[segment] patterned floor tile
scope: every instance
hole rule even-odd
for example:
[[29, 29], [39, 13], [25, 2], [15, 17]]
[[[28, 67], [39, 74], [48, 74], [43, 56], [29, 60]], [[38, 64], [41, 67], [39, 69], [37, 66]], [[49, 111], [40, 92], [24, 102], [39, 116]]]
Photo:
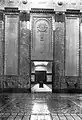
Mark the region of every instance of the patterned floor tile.
[[[32, 114], [36, 113], [41, 114], [45, 113], [46, 114], [51, 114], [53, 119], [54, 120], [81, 120], [82, 118], [82, 108], [79, 106], [81, 106], [81, 102], [82, 94], [78, 95], [79, 94], [71, 94], [73, 95], [67, 94], [63, 94], [47, 93], [25, 93], [21, 94], [5, 94], [3, 95], [4, 97], [0, 97], [1, 98], [3, 99], [1, 100], [0, 101], [0, 106], [5, 106], [0, 112], [0, 120], [13, 120], [13, 119], [17, 120], [21, 120], [21, 119], [25, 120], [29, 120], [28, 116], [29, 117]], [[4, 104], [2, 101], [4, 98]], [[0, 95], [2, 96], [2, 94]]]

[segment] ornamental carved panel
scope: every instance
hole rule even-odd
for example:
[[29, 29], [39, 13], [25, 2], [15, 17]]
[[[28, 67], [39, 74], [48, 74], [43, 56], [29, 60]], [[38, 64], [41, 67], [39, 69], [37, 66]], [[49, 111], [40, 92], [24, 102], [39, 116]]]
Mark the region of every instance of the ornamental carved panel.
[[43, 17], [45, 16], [41, 17], [37, 16], [33, 16], [32, 21], [32, 35], [31, 46], [32, 44], [31, 51], [31, 59], [34, 60], [51, 60], [53, 59], [52, 44], [52, 18], [50, 17]]

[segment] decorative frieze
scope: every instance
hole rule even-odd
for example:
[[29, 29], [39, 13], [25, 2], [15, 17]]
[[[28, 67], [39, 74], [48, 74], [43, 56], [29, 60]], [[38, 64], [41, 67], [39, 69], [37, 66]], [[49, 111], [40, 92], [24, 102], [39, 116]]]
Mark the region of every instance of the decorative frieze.
[[19, 11], [17, 7], [5, 7], [4, 10], [6, 13], [9, 12], [15, 12], [13, 13], [19, 12]]
[[30, 14], [31, 13], [47, 13], [54, 14], [54, 12], [55, 14], [54, 9], [50, 9], [38, 8], [31, 8]]

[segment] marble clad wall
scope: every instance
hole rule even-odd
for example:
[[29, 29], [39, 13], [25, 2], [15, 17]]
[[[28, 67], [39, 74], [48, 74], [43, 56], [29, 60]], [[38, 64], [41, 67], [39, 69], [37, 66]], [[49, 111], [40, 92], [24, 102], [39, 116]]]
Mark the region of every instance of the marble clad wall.
[[[48, 10], [45, 15], [45, 13], [46, 10], [43, 10], [43, 13], [41, 8], [40, 13], [35, 11], [33, 19], [33, 21], [29, 21], [30, 17], [28, 12], [23, 10], [24, 11], [20, 11], [20, 13], [17, 13], [18, 31], [18, 38], [16, 39], [14, 37], [12, 42], [6, 35], [4, 37], [3, 33], [4, 27], [4, 20], [1, 19], [0, 22], [0, 60], [1, 58], [0, 65], [0, 88], [19, 88], [30, 89], [30, 78], [31, 72], [30, 74], [31, 65], [31, 49], [32, 45], [31, 41], [33, 36], [33, 41], [35, 40], [37, 45], [39, 45], [37, 43], [41, 44], [40, 48], [41, 47], [42, 47], [40, 52], [42, 52], [46, 51], [46, 53], [44, 54], [44, 56], [41, 56], [42, 60], [50, 60], [53, 64], [52, 66], [53, 70], [53, 91], [58, 90], [68, 89], [68, 85], [70, 86], [70, 90], [72, 88], [79, 88], [79, 84], [81, 89], [82, 82], [79, 75], [79, 72], [82, 72], [81, 66], [80, 67], [80, 71], [79, 70], [79, 63], [80, 61], [80, 65], [82, 61], [81, 54], [82, 50], [80, 48], [80, 54], [79, 53], [79, 41], [80, 43], [82, 42], [81, 39], [82, 35], [81, 34], [81, 23], [80, 26], [80, 35], [79, 32], [79, 18], [78, 16], [76, 20], [75, 18], [71, 20], [72, 22], [66, 22], [66, 19], [65, 12], [54, 12], [52, 9], [52, 13], [48, 12], [51, 10]], [[11, 72], [8, 68], [9, 71], [7, 72], [7, 68], [5, 71], [5, 69], [10, 62], [9, 60], [10, 54], [10, 52], [11, 52], [11, 56], [13, 60], [10, 61], [13, 62], [12, 70]], [[9, 47], [13, 46], [10, 44], [14, 44], [13, 51], [10, 51], [9, 52]], [[32, 59], [33, 60], [41, 60], [36, 53], [37, 57]], [[38, 31], [36, 30], [40, 31], [40, 35], [39, 33], [34, 36], [34, 33], [32, 33]], [[50, 56], [45, 56], [45, 55], [45, 54], [50, 51]], [[8, 32], [8, 37], [13, 36], [9, 33], [9, 29]], [[49, 32], [51, 37], [48, 40], [48, 34]], [[13, 12], [10, 12], [11, 15], [9, 16], [14, 16]], [[13, 68], [15, 64], [16, 67], [15, 72]], [[46, 47], [44, 45], [44, 41], [45, 43], [45, 45], [49, 45], [51, 46]], [[71, 27], [72, 23], [74, 19], [73, 27]], [[32, 26], [32, 22], [37, 23]], [[70, 28], [68, 28], [68, 27], [70, 23], [71, 23]], [[53, 16], [54, 21], [54, 25], [53, 22], [52, 17]], [[8, 74], [10, 72], [15, 73], [13, 74], [10, 73], [10, 75]], [[54, 27], [53, 32], [52, 30], [52, 26]], [[68, 35], [72, 37], [69, 39]], [[35, 48], [39, 50], [38, 46]], [[72, 60], [74, 56], [74, 63]], [[14, 21], [10, 20], [11, 23], [14, 23], [12, 22]], [[67, 28], [69, 30], [68, 32], [66, 29], [67, 26]], [[43, 33], [44, 31], [46, 32], [47, 31], [48, 33]], [[30, 14], [32, 18], [32, 14], [30, 12]], [[75, 30], [71, 32], [71, 29]], [[43, 48], [44, 46], [45, 48], [45, 50], [43, 50]], [[30, 25], [32, 28], [31, 30], [30, 29]], [[79, 34], [80, 36], [80, 42], [79, 39]], [[12, 57], [12, 55], [15, 56], [17, 57]], [[73, 34], [77, 36], [74, 37]], [[71, 70], [71, 65], [73, 69]], [[6, 22], [5, 22], [6, 25], [8, 23]], [[34, 31], [30, 31], [32, 30], [33, 29], [34, 29]], [[79, 58], [79, 54], [80, 56], [80, 60]], [[66, 35], [66, 31], [67, 31], [67, 33]], [[46, 40], [47, 38], [48, 42]], [[8, 27], [10, 26], [5, 26]], [[36, 28], [35, 30], [34, 27]], [[78, 28], [77, 30], [75, 29]], [[15, 39], [16, 41], [14, 42]], [[72, 45], [72, 50], [71, 48]], [[73, 55], [72, 53], [73, 50]], [[68, 57], [69, 54], [69, 59]], [[6, 58], [7, 58], [9, 59], [5, 59]], [[15, 60], [17, 61], [13, 61], [14, 60]], [[39, 38], [39, 42], [38, 40]], [[73, 40], [74, 38], [74, 42]], [[70, 69], [69, 67], [70, 65]]]
[[55, 77], [54, 75], [53, 85], [53, 90], [56, 89], [62, 89], [61, 86], [61, 82], [63, 85], [62, 84], [63, 88], [67, 88], [66, 87], [64, 79], [64, 34], [65, 36], [64, 31], [65, 17], [62, 13], [61, 15], [57, 14], [56, 13], [54, 20], [55, 18], [55, 30], [53, 32], [53, 36], [54, 34], [53, 39], [54, 44], [53, 48], [54, 54], [53, 52], [54, 56], [54, 69], [53, 67], [54, 71], [53, 69], [54, 73]]
[[7, 75], [18, 75], [18, 26], [19, 16], [17, 15], [6, 15], [5, 13], [5, 50], [4, 54], [5, 52], [4, 59], [5, 57], [4, 70], [4, 74]]
[[30, 89], [30, 39], [28, 38], [30, 38], [29, 34], [30, 36], [30, 31], [31, 30], [27, 29], [27, 24], [30, 24], [26, 21], [20, 21], [20, 74], [21, 78], [20, 76], [21, 85], [22, 87], [27, 88], [29, 87]]
[[66, 49], [65, 56], [66, 54], [65, 69], [65, 76], [79, 76], [79, 18], [77, 17], [66, 17]]
[[[30, 89], [30, 40], [29, 19], [29, 15], [26, 14], [28, 13], [23, 14], [18, 12], [17, 14], [16, 11], [13, 14], [12, 9], [9, 13], [9, 10], [7, 13], [7, 17], [9, 14], [9, 18], [15, 17], [16, 18], [9, 21], [10, 22], [5, 22], [5, 26], [6, 26], [5, 32], [4, 31], [4, 19], [1, 19], [0, 22], [0, 35], [1, 33], [0, 40], [0, 57], [1, 55], [0, 60], [1, 64], [0, 65], [0, 75], [1, 73], [0, 80], [0, 92], [5, 90], [7, 92], [8, 88], [10, 91], [8, 91], [9, 92], [11, 92], [11, 88], [12, 88], [14, 93], [14, 89], [16, 93], [16, 89]], [[14, 23], [14, 19], [16, 21], [17, 19], [17, 22]], [[7, 35], [6, 33], [7, 31], [8, 33]], [[14, 30], [12, 29], [17, 28]], [[8, 29], [10, 30], [6, 31]], [[11, 26], [10, 24], [11, 22]], [[5, 34], [5, 38], [4, 36]], [[14, 34], [14, 38], [13, 37]], [[12, 37], [13, 39], [11, 39]], [[11, 63], [12, 61], [12, 65]], [[9, 27], [10, 25], [10, 28]], [[14, 48], [11, 48], [12, 47]]]
[[3, 73], [3, 38], [4, 32], [4, 28], [3, 15], [4, 14], [0, 13], [0, 89], [3, 85], [2, 81], [3, 83], [3, 75], [2, 77]]
[[3, 47], [2, 49], [3, 43], [3, 32], [4, 24], [2, 20], [0, 20], [0, 75], [4, 74], [3, 73]]
[[80, 83], [80, 87], [82, 90], [82, 17], [80, 20], [80, 77], [81, 75]]

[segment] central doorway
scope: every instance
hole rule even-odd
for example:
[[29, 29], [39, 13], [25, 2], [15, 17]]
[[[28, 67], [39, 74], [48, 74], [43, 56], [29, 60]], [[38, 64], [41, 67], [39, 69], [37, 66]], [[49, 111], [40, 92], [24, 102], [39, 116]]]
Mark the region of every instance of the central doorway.
[[31, 91], [34, 92], [52, 92], [52, 62], [48, 61], [31, 61]]
[[42, 84], [46, 83], [46, 71], [35, 71], [35, 81], [38, 83], [44, 83]]

